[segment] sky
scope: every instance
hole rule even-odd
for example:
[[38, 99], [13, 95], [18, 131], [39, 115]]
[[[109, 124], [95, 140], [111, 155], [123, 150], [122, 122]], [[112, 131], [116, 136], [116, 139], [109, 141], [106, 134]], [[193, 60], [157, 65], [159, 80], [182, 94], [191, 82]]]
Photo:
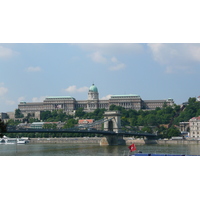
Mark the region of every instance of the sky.
[[9, 112], [13, 111], [17, 108], [20, 101], [33, 102], [40, 102], [49, 96], [71, 96], [78, 100], [86, 100], [89, 88], [93, 83], [97, 86], [100, 99], [107, 99], [112, 95], [135, 94], [140, 95], [143, 100], [157, 100], [170, 98], [174, 99], [176, 104], [180, 104], [188, 100], [189, 97], [198, 97], [200, 94], [198, 84], [200, 69], [200, 43], [190, 43], [0, 43], [0, 67], [1, 71], [0, 86], [0, 112]]
[[112, 95], [137, 94], [144, 100], [160, 100], [172, 98], [177, 105], [187, 101], [189, 97], [198, 97], [200, 93], [198, 86], [200, 67], [200, 45], [199, 36], [200, 32], [198, 28], [199, 11], [195, 0], [188, 1], [181, 1], [181, 8], [179, 1], [175, 2], [171, 0], [166, 1], [152, 0], [134, 1], [126, 0], [122, 2], [117, 0], [104, 1], [80, 0], [73, 1], [61, 0], [53, 1], [39, 0], [29, 1], [21, 0], [17, 1], [9, 0], [2, 3], [0, 15], [1, 20], [0, 43], [0, 112], [14, 112], [20, 101], [33, 102], [40, 102], [49, 96], [71, 96], [78, 100], [86, 100], [89, 88], [93, 83], [97, 86], [100, 99], [107, 99]]

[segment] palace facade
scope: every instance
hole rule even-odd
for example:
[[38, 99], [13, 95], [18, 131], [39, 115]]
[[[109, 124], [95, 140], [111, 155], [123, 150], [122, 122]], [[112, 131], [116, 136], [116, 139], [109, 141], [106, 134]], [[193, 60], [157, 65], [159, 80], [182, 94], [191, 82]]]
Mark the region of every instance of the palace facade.
[[101, 100], [99, 99], [99, 95], [97, 87], [93, 84], [89, 89], [88, 94], [88, 99], [86, 100], [77, 100], [73, 97], [69, 96], [52, 96], [48, 97], [42, 102], [19, 102], [21, 103], [17, 106], [25, 116], [29, 113], [34, 113], [35, 117], [39, 117], [41, 111], [51, 111], [61, 109], [65, 112], [69, 114], [74, 114], [77, 109], [79, 108], [83, 108], [85, 112], [92, 112], [96, 109], [98, 108], [102, 109], [103, 108], [108, 109], [112, 105], [121, 106], [125, 108], [126, 109], [133, 109], [138, 110], [142, 109], [147, 110], [153, 110], [157, 107], [162, 107], [165, 103], [168, 105], [173, 105], [174, 103], [173, 99], [170, 98], [166, 100], [142, 100], [140, 96], [138, 95], [133, 94], [125, 95], [113, 95], [107, 100]]

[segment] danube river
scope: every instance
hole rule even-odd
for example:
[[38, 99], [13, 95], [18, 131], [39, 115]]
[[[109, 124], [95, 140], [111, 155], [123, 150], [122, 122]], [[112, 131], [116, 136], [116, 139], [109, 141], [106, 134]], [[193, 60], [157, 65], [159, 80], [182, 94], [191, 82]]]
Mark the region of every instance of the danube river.
[[[0, 144], [0, 156], [125, 156], [129, 155], [129, 150], [127, 145], [119, 146], [101, 146], [98, 144], [37, 144], [29, 143], [27, 144]], [[136, 145], [137, 151], [141, 151], [144, 153], [156, 153], [175, 154], [196, 155], [200, 155], [200, 145], [196, 144], [176, 144], [172, 145], [148, 144], [143, 145]]]

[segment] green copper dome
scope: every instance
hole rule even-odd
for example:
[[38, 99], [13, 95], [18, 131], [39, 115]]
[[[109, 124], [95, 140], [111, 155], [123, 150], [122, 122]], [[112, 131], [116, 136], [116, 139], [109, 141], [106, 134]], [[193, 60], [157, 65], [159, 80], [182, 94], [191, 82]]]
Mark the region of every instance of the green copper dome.
[[89, 92], [98, 92], [98, 89], [97, 88], [94, 84], [90, 87]]

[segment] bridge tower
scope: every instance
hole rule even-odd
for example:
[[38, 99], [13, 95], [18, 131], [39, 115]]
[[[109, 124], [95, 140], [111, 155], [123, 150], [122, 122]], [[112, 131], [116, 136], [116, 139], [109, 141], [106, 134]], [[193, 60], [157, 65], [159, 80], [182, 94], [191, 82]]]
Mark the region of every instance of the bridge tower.
[[104, 120], [108, 120], [109, 121], [105, 121], [104, 124], [104, 131], [113, 131], [117, 133], [119, 133], [121, 130], [121, 115], [119, 111], [105, 111], [104, 116]]
[[101, 139], [103, 140], [100, 141], [100, 145], [124, 145], [125, 143], [125, 142], [122, 135], [118, 135], [121, 131], [121, 115], [119, 111], [105, 111], [104, 116], [104, 121], [105, 119], [104, 126], [104, 131], [107, 131], [112, 132], [112, 131], [116, 133], [116, 135], [107, 135]]

